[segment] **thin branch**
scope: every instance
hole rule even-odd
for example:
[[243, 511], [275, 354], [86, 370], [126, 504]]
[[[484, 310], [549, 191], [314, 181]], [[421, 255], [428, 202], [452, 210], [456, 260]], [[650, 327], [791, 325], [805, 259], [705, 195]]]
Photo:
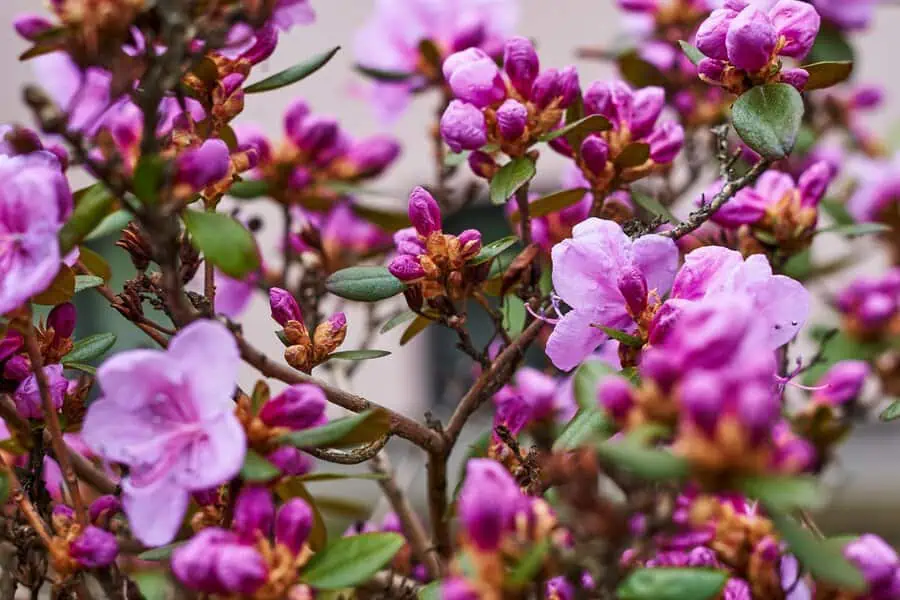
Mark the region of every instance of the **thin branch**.
[[366, 445], [348, 450], [313, 448], [304, 449], [305, 451], [316, 458], [336, 464], [349, 465], [356, 465], [375, 458], [385, 447], [390, 436], [386, 435], [377, 440]]
[[10, 496], [14, 503], [16, 504], [26, 520], [49, 550], [52, 546], [52, 542], [50, 533], [47, 525], [40, 516], [34, 506], [28, 499], [14, 470], [6, 458], [0, 455], [0, 460], [9, 480], [10, 492]]

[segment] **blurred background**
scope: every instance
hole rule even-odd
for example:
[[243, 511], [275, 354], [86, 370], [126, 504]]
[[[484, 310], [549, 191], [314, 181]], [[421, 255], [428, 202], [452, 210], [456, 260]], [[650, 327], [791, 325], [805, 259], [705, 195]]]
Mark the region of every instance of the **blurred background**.
[[[405, 149], [400, 161], [375, 186], [379, 193], [373, 201], [402, 210], [411, 187], [431, 180], [433, 169], [428, 135], [438, 98], [427, 96], [416, 98], [410, 110], [389, 127], [379, 122], [365, 100], [362, 79], [354, 73], [353, 36], [372, 11], [372, 0], [310, 0], [318, 16], [314, 26], [296, 28], [283, 38], [273, 58], [253, 71], [257, 77], [276, 72], [335, 45], [343, 47], [334, 60], [309, 79], [281, 90], [247, 98], [246, 110], [237, 123], [254, 123], [278, 138], [285, 107], [298, 96], [308, 101], [314, 112], [335, 115], [354, 136], [389, 131], [401, 139]], [[829, 501], [823, 513], [825, 528], [835, 532], [876, 531], [898, 543], [900, 539], [900, 520], [894, 516], [900, 502], [900, 428], [874, 423], [858, 429], [844, 447], [836, 468], [828, 474]], [[355, 392], [418, 419], [429, 409], [444, 417], [465, 390], [451, 384], [470, 367], [448, 339], [440, 340], [431, 331], [400, 348], [400, 327], [376, 338], [374, 347], [392, 351], [392, 358], [363, 363], [352, 383]], [[622, 22], [613, 0], [522, 0], [519, 33], [537, 40], [542, 65], [558, 67], [576, 63], [583, 84], [615, 75], [609, 64], [576, 60], [574, 50], [580, 46], [612, 46], [622, 34]], [[895, 77], [900, 25], [900, 5], [881, 5], [871, 28], [854, 38], [858, 58], [854, 78], [885, 87], [888, 108], [871, 118], [880, 132], [896, 132], [900, 103], [900, 78]], [[0, 86], [0, 121], [30, 124], [28, 112], [20, 102], [22, 85], [34, 79], [31, 67], [15, 58], [27, 47], [11, 30], [15, 14], [42, 11], [44, 0], [0, 0], [0, 70], [7, 84]], [[119, 335], [119, 347], [132, 347], [146, 342], [116, 313], [98, 304], [82, 303], [78, 325], [82, 335], [112, 330]], [[408, 487], [414, 501], [424, 506], [424, 470], [415, 449], [396, 439], [389, 445], [401, 486]], [[280, 357], [283, 348], [274, 334], [265, 296], [255, 297], [242, 322], [252, 342], [273, 357]], [[261, 201], [241, 205], [243, 217], [260, 216], [262, 225], [258, 238], [265, 256], [273, 256], [281, 235], [280, 211]], [[835, 235], [817, 238], [814, 254], [855, 253], [867, 257], [859, 269], [881, 269], [883, 261], [864, 240], [847, 246]], [[374, 503], [379, 493], [372, 482], [344, 485], [340, 482], [326, 484], [326, 493]], [[502, 233], [487, 233], [504, 222], [496, 210], [477, 206], [462, 218], [484, 230], [489, 241]], [[559, 162], [547, 153], [542, 159], [538, 186], [550, 190], [559, 185]], [[829, 322], [832, 317], [822, 301], [839, 289], [839, 281], [826, 281], [814, 290], [820, 299], [811, 323]], [[126, 256], [108, 240], [98, 246], [112, 261], [130, 269]], [[354, 329], [355, 312], [350, 312], [347, 349], [354, 348], [361, 332]], [[486, 418], [471, 423], [467, 439], [473, 439], [490, 425]], [[815, 347], [801, 341], [795, 350], [808, 356]], [[242, 384], [252, 387], [253, 372], [241, 373]], [[465, 445], [460, 443], [457, 460], [464, 454]], [[378, 505], [376, 517], [386, 509]]]

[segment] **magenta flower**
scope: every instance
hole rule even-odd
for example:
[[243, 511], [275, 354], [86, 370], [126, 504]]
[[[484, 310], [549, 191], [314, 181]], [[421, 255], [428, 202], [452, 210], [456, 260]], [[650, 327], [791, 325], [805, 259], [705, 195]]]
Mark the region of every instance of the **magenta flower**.
[[851, 282], [837, 297], [837, 307], [842, 312], [853, 328], [865, 333], [875, 333], [884, 332], [892, 321], [900, 314], [900, 268], [895, 267], [883, 275], [876, 277], [861, 277]]
[[856, 30], [865, 29], [870, 23], [873, 17], [878, 0], [855, 0], [851, 1], [839, 0], [812, 0], [813, 4], [823, 19], [827, 20], [841, 29], [848, 30]]
[[888, 160], [873, 160], [861, 159], [856, 161], [851, 167], [858, 182], [857, 186], [847, 205], [848, 212], [859, 222], [869, 222], [882, 220], [886, 212], [897, 205], [900, 194], [900, 152]]
[[211, 321], [197, 321], [180, 331], [172, 340], [166, 351], [136, 350], [120, 353], [105, 362], [97, 371], [102, 397], [90, 405], [82, 429], [83, 439], [102, 458], [129, 466], [129, 476], [122, 482], [124, 507], [134, 533], [146, 545], [162, 545], [172, 540], [181, 524], [191, 492], [205, 490], [229, 480], [240, 471], [246, 448], [245, 434], [235, 414], [232, 398], [239, 361], [239, 354], [234, 339], [224, 326]]
[[813, 402], [835, 405], [843, 405], [851, 402], [858, 398], [872, 369], [867, 362], [859, 360], [844, 360], [836, 363], [819, 379], [812, 397]]
[[573, 369], [608, 338], [598, 325], [633, 333], [637, 326], [636, 321], [647, 306], [654, 303], [669, 290], [677, 269], [678, 251], [673, 241], [658, 235], [647, 235], [632, 241], [615, 222], [591, 218], [573, 227], [573, 238], [556, 245], [552, 251], [554, 289], [564, 302], [571, 308], [556, 325], [547, 343], [546, 352], [553, 363], [562, 370]]
[[852, 562], [860, 568], [866, 581], [868, 589], [867, 598], [886, 599], [900, 597], [900, 561], [894, 549], [881, 538], [873, 534], [864, 534], [844, 548], [844, 555]]
[[[31, 374], [19, 384], [14, 394], [14, 399], [17, 411], [23, 416], [30, 419], [43, 419], [42, 401], [36, 376]], [[50, 389], [50, 395], [53, 405], [57, 410], [62, 408], [69, 382], [63, 375], [63, 366], [59, 364], [53, 364], [42, 367]]]
[[43, 291], [53, 280], [59, 270], [61, 258], [58, 237], [62, 224], [71, 212], [73, 203], [69, 187], [56, 156], [48, 152], [39, 151], [28, 154], [10, 157], [0, 154], [0, 238], [0, 314], [4, 314], [20, 306], [32, 296]]
[[72, 542], [69, 549], [71, 557], [81, 566], [87, 568], [98, 568], [107, 566], [113, 563], [118, 555], [119, 547], [115, 535], [101, 528], [90, 525]]
[[[512, 524], [514, 516], [526, 501], [514, 479], [499, 462], [489, 459], [470, 459], [466, 466], [466, 479], [459, 496], [458, 507], [461, 523], [469, 539], [483, 552], [497, 549], [503, 535]], [[484, 502], [485, 498], [490, 498], [491, 502]]]

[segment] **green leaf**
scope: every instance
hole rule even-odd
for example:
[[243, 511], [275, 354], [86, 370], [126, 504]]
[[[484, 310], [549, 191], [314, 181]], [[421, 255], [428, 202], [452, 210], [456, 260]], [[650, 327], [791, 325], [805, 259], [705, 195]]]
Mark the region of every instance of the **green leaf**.
[[133, 217], [131, 213], [124, 209], [120, 209], [111, 213], [102, 219], [98, 225], [85, 237], [85, 241], [89, 241], [107, 236], [107, 235], [118, 234], [129, 224]]
[[676, 479], [684, 479], [689, 474], [689, 463], [684, 459], [674, 455], [670, 451], [645, 446], [641, 440], [635, 434], [631, 434], [622, 440], [604, 442], [597, 446], [599, 456], [619, 467], [632, 472], [639, 477], [649, 480]]
[[841, 332], [830, 338], [823, 349], [822, 360], [811, 367], [804, 373], [803, 382], [807, 385], [814, 385], [823, 374], [836, 362], [849, 359], [871, 361], [886, 348], [883, 344], [871, 342], [861, 342]]
[[358, 216], [388, 232], [394, 232], [409, 227], [411, 224], [407, 213], [382, 210], [360, 205], [354, 203], [350, 205], [354, 213]]
[[439, 579], [438, 581], [434, 581], [420, 588], [417, 593], [418, 600], [441, 600], [442, 596], [441, 593], [442, 583]]
[[632, 191], [631, 198], [633, 202], [654, 216], [661, 217], [673, 224], [678, 224], [679, 220], [675, 217], [673, 213], [656, 198], [647, 194], [641, 193], [636, 191]]
[[890, 421], [895, 420], [900, 417], [900, 400], [894, 400], [891, 404], [880, 413], [879, 419], [883, 421]]
[[386, 299], [395, 296], [405, 289], [405, 284], [390, 273], [386, 267], [380, 266], [359, 266], [342, 269], [329, 276], [325, 283], [326, 290], [337, 296], [355, 301], [372, 302]]
[[678, 43], [682, 51], [694, 65], [698, 65], [703, 59], [707, 58], [698, 48], [688, 43], [683, 40], [679, 40]]
[[112, 276], [112, 271], [108, 262], [98, 253], [83, 244], [79, 248], [79, 260], [82, 266], [87, 270], [89, 274], [98, 276], [108, 282]]
[[853, 61], [855, 54], [853, 48], [848, 41], [844, 33], [834, 26], [823, 22], [815, 41], [807, 59], [814, 62], [831, 61]]
[[536, 174], [535, 162], [527, 156], [513, 159], [499, 169], [490, 182], [490, 197], [493, 204], [498, 205], [503, 204], [514, 195], [519, 189], [530, 181]]
[[617, 66], [623, 78], [635, 87], [660, 86], [666, 85], [667, 81], [666, 77], [659, 68], [641, 57], [636, 51], [630, 51], [620, 55], [617, 59]]
[[137, 555], [138, 559], [146, 561], [162, 561], [170, 558], [174, 551], [179, 547], [187, 543], [186, 541], [179, 541], [145, 551]]
[[608, 119], [602, 115], [598, 114], [594, 114], [580, 119], [555, 130], [549, 132], [539, 137], [539, 141], [548, 142], [559, 137], [565, 136], [568, 137], [573, 135], [581, 138], [583, 141], [589, 134], [610, 130], [611, 125]]
[[265, 180], [244, 179], [244, 180], [234, 182], [230, 187], [228, 191], [228, 195], [239, 199], [252, 199], [270, 196], [269, 182]]
[[59, 231], [60, 249], [61, 255], [65, 255], [70, 251], [96, 228], [109, 213], [110, 208], [114, 201], [114, 197], [103, 184], [97, 183], [75, 194], [76, 201], [74, 211], [68, 220]]
[[100, 357], [110, 350], [116, 342], [117, 336], [112, 333], [95, 334], [78, 340], [73, 344], [72, 350], [63, 357], [62, 364], [75, 363], [84, 363]]
[[386, 566], [405, 544], [404, 538], [396, 533], [368, 533], [340, 538], [312, 557], [302, 570], [300, 577], [301, 581], [315, 588], [326, 590], [353, 587], [367, 581], [377, 572]]
[[545, 538], [533, 545], [531, 547], [512, 569], [507, 577], [507, 581], [511, 586], [518, 587], [524, 586], [533, 583], [535, 577], [540, 571], [543, 565], [545, 559], [550, 549], [550, 543], [549, 539]]
[[222, 213], [185, 210], [181, 216], [190, 235], [192, 244], [203, 254], [205, 259], [217, 267], [228, 276], [239, 279], [258, 269], [260, 265], [260, 258], [253, 235], [239, 222], [231, 216]]
[[768, 507], [787, 512], [802, 508], [809, 509], [815, 509], [822, 506], [824, 502], [822, 491], [816, 479], [810, 476], [796, 476], [769, 475], [765, 476], [753, 476], [742, 478], [739, 482], [738, 488], [749, 497], [760, 500]]
[[282, 442], [298, 448], [321, 447], [342, 447], [353, 446], [373, 442], [382, 438], [390, 433], [390, 417], [386, 411], [377, 409], [367, 411], [348, 417], [334, 420], [322, 426], [285, 434], [279, 438]]
[[5, 502], [9, 496], [10, 490], [10, 485], [8, 475], [5, 471], [0, 473], [0, 502]]
[[804, 111], [804, 106], [800, 94], [793, 86], [781, 83], [753, 87], [738, 98], [732, 106], [731, 117], [735, 129], [743, 141], [752, 149], [764, 157], [771, 159], [781, 159], [791, 153], [796, 141]]
[[581, 409], [596, 409], [598, 406], [598, 386], [601, 378], [616, 373], [609, 365], [602, 361], [598, 360], [589, 360], [582, 363], [576, 370], [573, 376], [573, 392], [577, 403]]
[[[582, 200], [588, 191], [586, 188], [576, 188], [574, 189], [564, 190], [547, 195], [529, 203], [529, 214], [531, 218], [536, 218], [545, 216], [573, 205]], [[513, 223], [517, 223], [520, 219], [520, 215], [517, 208], [511, 215], [510, 219]]]
[[372, 480], [376, 481], [386, 479], [386, 475], [378, 473], [359, 473], [355, 474], [349, 473], [335, 473], [316, 472], [297, 477], [304, 483], [343, 480]]
[[340, 49], [340, 45], [335, 47], [304, 62], [293, 66], [254, 84], [244, 88], [244, 92], [250, 94], [264, 92], [277, 89], [291, 85], [309, 76], [320, 69], [328, 63]]
[[163, 186], [166, 166], [166, 161], [158, 155], [147, 155], [141, 157], [134, 169], [133, 182], [133, 188], [135, 196], [145, 205], [150, 205], [158, 203], [159, 190]]
[[849, 61], [824, 61], [802, 66], [809, 74], [809, 78], [807, 82], [803, 87], [804, 91], [808, 91], [827, 88], [833, 86], [846, 80], [851, 76], [853, 68], [853, 62]]
[[102, 277], [91, 275], [75, 275], [74, 293], [93, 288], [104, 284], [104, 281]]
[[829, 233], [835, 233], [851, 237], [877, 233], [882, 233], [887, 231], [891, 231], [891, 227], [883, 223], [872, 222], [866, 223], [858, 223], [842, 225], [836, 225], [818, 230], [816, 234]]
[[596, 437], [607, 433], [610, 428], [610, 423], [605, 414], [596, 408], [582, 408], [566, 426], [553, 445], [553, 451], [568, 451], [584, 445]]
[[404, 311], [394, 316], [383, 325], [379, 331], [379, 333], [383, 334], [406, 322], [413, 320], [417, 315], [412, 311]]
[[469, 261], [469, 265], [478, 265], [493, 259], [501, 254], [519, 241], [518, 236], [508, 236], [497, 240], [496, 240], [482, 247], [481, 251]]
[[860, 571], [843, 556], [842, 549], [835, 544], [830, 544], [826, 541], [817, 539], [812, 533], [802, 527], [789, 516], [776, 510], [770, 510], [770, 518], [781, 535], [782, 539], [787, 542], [790, 550], [816, 580], [833, 584], [846, 590], [862, 592], [866, 589], [866, 583]]
[[132, 581], [137, 585], [138, 589], [145, 600], [164, 600], [169, 597], [172, 586], [169, 577], [166, 572], [158, 570], [146, 570], [135, 573], [129, 575]]
[[360, 64], [356, 64], [354, 68], [357, 72], [381, 82], [399, 83], [412, 78], [415, 74], [406, 72], [386, 70], [369, 67]]
[[842, 202], [834, 198], [825, 198], [820, 202], [820, 206], [831, 218], [837, 225], [845, 225], [855, 223], [855, 219], [851, 216]]
[[666, 568], [643, 568], [633, 571], [617, 588], [617, 598], [621, 600], [708, 600], [717, 596], [723, 589], [729, 577], [728, 572], [705, 568]]
[[453, 168], [461, 166], [466, 161], [472, 152], [467, 150], [459, 153], [451, 152], [447, 153], [444, 159], [444, 167], [449, 168]]
[[265, 458], [250, 448], [246, 454], [240, 473], [241, 478], [247, 482], [267, 482], [272, 480], [281, 475], [281, 470]]
[[502, 310], [503, 319], [502, 323], [504, 328], [513, 339], [520, 334], [524, 328], [527, 314], [524, 302], [519, 298], [515, 296], [508, 296], [503, 299]]
[[641, 142], [634, 142], [629, 144], [621, 150], [614, 160], [615, 167], [622, 169], [637, 167], [643, 165], [650, 157], [650, 148], [649, 144]]
[[52, 306], [68, 302], [73, 296], [75, 292], [75, 275], [71, 268], [61, 263], [60, 268], [53, 280], [47, 288], [40, 293], [32, 297], [31, 301], [37, 304], [42, 305]]
[[617, 329], [599, 325], [591, 325], [601, 330], [605, 333], [612, 339], [616, 340], [625, 345], [638, 348], [642, 347], [644, 343], [642, 339]]
[[97, 369], [92, 366], [80, 363], [68, 362], [64, 363], [65, 368], [79, 371], [90, 375], [95, 376]]
[[430, 325], [435, 321], [419, 314], [403, 332], [400, 339], [400, 345], [403, 346], [407, 344]]
[[358, 350], [353, 350], [334, 352], [327, 356], [326, 360], [336, 359], [356, 361], [376, 359], [390, 355], [390, 351], [374, 349], [360, 349]]

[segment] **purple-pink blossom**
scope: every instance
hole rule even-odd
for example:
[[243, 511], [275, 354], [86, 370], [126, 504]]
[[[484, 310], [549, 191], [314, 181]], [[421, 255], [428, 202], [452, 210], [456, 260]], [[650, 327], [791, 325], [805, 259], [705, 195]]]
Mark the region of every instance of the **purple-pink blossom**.
[[223, 325], [202, 319], [189, 325], [172, 338], [166, 351], [136, 350], [119, 353], [102, 364], [96, 376], [103, 395], [89, 406], [81, 434], [90, 448], [106, 460], [129, 466], [129, 476], [122, 481], [124, 509], [136, 537], [147, 545], [162, 545], [172, 540], [181, 524], [191, 492], [205, 490], [223, 483], [237, 474], [242, 465], [246, 448], [245, 434], [234, 412], [233, 392], [240, 358], [234, 338]]

